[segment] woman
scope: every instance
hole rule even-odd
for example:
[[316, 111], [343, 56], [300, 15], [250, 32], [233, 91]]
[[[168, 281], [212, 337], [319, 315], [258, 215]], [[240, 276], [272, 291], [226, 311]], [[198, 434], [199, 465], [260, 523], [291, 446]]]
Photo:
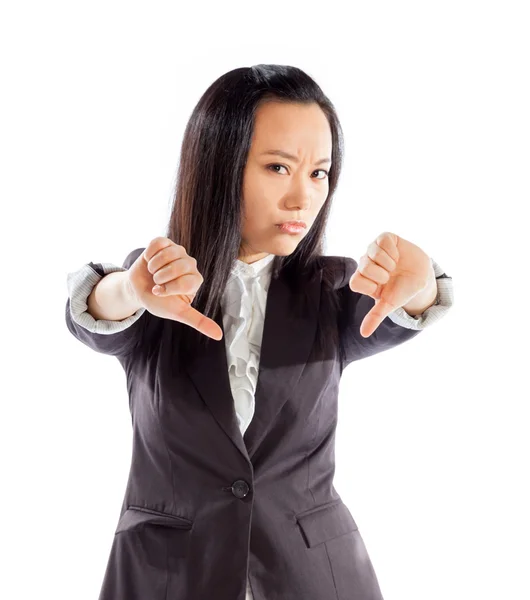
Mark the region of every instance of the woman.
[[[67, 325], [73, 336], [94, 350], [117, 357], [126, 373], [133, 427], [133, 453], [129, 477], [99, 600], [273, 600], [373, 600], [382, 598], [377, 578], [355, 520], [333, 486], [338, 387], [343, 370], [348, 364], [408, 341], [445, 314], [452, 304], [452, 280], [418, 246], [386, 231], [371, 244], [359, 264], [352, 258], [323, 255], [323, 239], [342, 164], [342, 134], [335, 108], [316, 83], [302, 70], [290, 66], [262, 65], [230, 71], [213, 83], [199, 100], [185, 130], [172, 212], [166, 234], [131, 252], [121, 267], [108, 263], [88, 263], [68, 276]], [[287, 221], [303, 221], [300, 227], [284, 225]]]

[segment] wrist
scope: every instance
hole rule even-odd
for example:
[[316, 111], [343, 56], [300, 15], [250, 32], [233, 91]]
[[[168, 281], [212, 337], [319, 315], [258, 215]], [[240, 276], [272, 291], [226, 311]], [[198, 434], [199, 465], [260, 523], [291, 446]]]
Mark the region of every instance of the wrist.
[[142, 307], [142, 305], [137, 296], [134, 290], [130, 277], [129, 271], [124, 271], [123, 275], [122, 288], [122, 292], [124, 301], [130, 308], [132, 312], [135, 312]]
[[420, 315], [436, 303], [438, 292], [438, 288], [434, 272], [433, 270], [429, 278], [429, 282], [424, 289], [411, 299], [407, 304], [403, 305], [403, 309], [411, 316], [416, 316]]

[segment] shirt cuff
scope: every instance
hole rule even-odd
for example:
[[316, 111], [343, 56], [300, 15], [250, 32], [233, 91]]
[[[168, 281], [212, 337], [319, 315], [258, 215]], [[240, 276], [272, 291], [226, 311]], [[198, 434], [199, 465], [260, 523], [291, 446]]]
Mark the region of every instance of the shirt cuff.
[[140, 318], [146, 309], [143, 306], [132, 315], [121, 321], [109, 320], [97, 320], [87, 311], [88, 307], [87, 301], [90, 294], [97, 283], [106, 275], [113, 272], [124, 271], [128, 269], [109, 263], [98, 263], [103, 272], [103, 276], [95, 270], [90, 264], [86, 264], [78, 270], [67, 274], [67, 284], [70, 301], [70, 310], [73, 321], [93, 333], [104, 334], [110, 334], [122, 331], [130, 326]]
[[452, 277], [446, 275], [442, 268], [431, 258], [431, 262], [435, 273], [438, 293], [436, 297], [435, 304], [428, 308], [420, 315], [413, 316], [408, 314], [402, 307], [399, 307], [387, 315], [391, 321], [406, 328], [418, 330], [424, 329], [437, 321], [447, 314], [448, 310], [452, 307], [454, 298]]

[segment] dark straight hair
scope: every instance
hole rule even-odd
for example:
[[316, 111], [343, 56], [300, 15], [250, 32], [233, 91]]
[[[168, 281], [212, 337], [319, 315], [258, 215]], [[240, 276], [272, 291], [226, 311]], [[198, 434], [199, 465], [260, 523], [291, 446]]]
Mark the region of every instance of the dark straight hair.
[[[204, 279], [191, 305], [209, 318], [215, 319], [221, 309], [221, 299], [241, 245], [242, 200], [243, 176], [253, 134], [255, 114], [260, 105], [268, 101], [289, 103], [318, 104], [328, 119], [332, 137], [332, 163], [328, 177], [328, 196], [310, 230], [291, 255], [274, 257], [271, 278], [283, 276], [295, 293], [303, 294], [305, 281], [323, 267], [322, 257], [326, 225], [340, 174], [343, 154], [343, 134], [335, 108], [314, 80], [298, 67], [272, 64], [260, 64], [234, 69], [221, 76], [208, 87], [193, 110], [184, 132], [172, 205], [166, 237], [185, 248], [188, 254], [196, 259], [198, 269]], [[338, 300], [330, 285], [338, 275], [323, 269], [319, 321], [316, 344], [317, 356], [324, 357], [326, 344], [337, 343], [337, 318]], [[188, 326], [183, 326], [179, 341], [179, 363], [185, 360], [189, 350], [196, 350], [203, 343], [218, 343]]]

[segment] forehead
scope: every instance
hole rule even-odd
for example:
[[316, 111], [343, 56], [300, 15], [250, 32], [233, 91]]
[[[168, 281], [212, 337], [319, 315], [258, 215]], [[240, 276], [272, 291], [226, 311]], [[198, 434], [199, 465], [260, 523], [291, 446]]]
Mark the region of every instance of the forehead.
[[256, 153], [262, 152], [271, 148], [279, 148], [289, 152], [310, 151], [331, 157], [332, 141], [331, 130], [326, 116], [317, 103], [307, 104], [284, 103], [271, 101], [260, 105], [256, 112], [252, 144], [252, 151]]

